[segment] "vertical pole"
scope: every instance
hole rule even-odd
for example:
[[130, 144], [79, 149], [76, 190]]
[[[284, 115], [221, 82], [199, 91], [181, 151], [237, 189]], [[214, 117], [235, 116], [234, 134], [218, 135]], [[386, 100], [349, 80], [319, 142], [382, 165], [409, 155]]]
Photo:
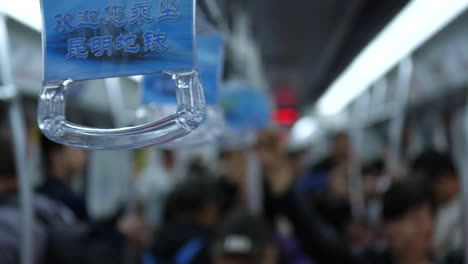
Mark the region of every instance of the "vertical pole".
[[413, 72], [413, 65], [412, 58], [408, 57], [401, 62], [398, 69], [397, 84], [397, 94], [395, 100], [394, 108], [392, 111], [392, 117], [389, 129], [389, 164], [388, 168], [391, 176], [398, 169], [398, 165], [401, 159], [400, 155], [401, 153], [401, 139], [404, 125], [406, 108], [408, 103], [412, 76]]
[[463, 138], [464, 148], [463, 152], [464, 154], [462, 158], [460, 158], [462, 166], [462, 194], [463, 200], [462, 204], [463, 208], [463, 224], [464, 228], [463, 241], [463, 251], [465, 258], [464, 263], [468, 264], [468, 257], [467, 259], [468, 253], [468, 162], [466, 162], [466, 157], [468, 153], [468, 104], [464, 103], [466, 104], [465, 109], [463, 116]]
[[[116, 78], [105, 79], [105, 84], [107, 91], [108, 96], [114, 125], [117, 127], [123, 127], [128, 125], [124, 103], [124, 99], [122, 89], [122, 84], [120, 79]], [[134, 177], [133, 172], [135, 172], [134, 163], [134, 153], [131, 151], [127, 151], [128, 155], [128, 161], [131, 165], [131, 171], [132, 175], [129, 176], [127, 183], [128, 188], [126, 209], [128, 213], [133, 212], [134, 206], [133, 207], [134, 197]]]
[[21, 226], [20, 239], [21, 243], [20, 248], [20, 264], [33, 264], [33, 232], [32, 228], [33, 222], [32, 187], [27, 175], [26, 156], [26, 139], [25, 126], [23, 118], [24, 117], [21, 102], [15, 87], [11, 68], [9, 42], [7, 26], [6, 21], [6, 17], [0, 13], [0, 52], [1, 76], [4, 82], [4, 87], [0, 87], [2, 89], [12, 89], [14, 95], [9, 102], [9, 120], [13, 134], [15, 157], [17, 172], [19, 190], [20, 212], [20, 220]]
[[[123, 127], [128, 125], [124, 103], [124, 99], [122, 89], [122, 84], [120, 79], [116, 78], [105, 79], [105, 84], [107, 91], [108, 96], [114, 125], [117, 127]], [[135, 212], [135, 176], [135, 156], [133, 151], [130, 150], [125, 152], [127, 155], [128, 161], [130, 165], [130, 174], [125, 182], [128, 187], [126, 195], [126, 201], [125, 208], [126, 214], [131, 214]], [[132, 246], [128, 244], [125, 251], [124, 263], [134, 263], [135, 251]]]
[[352, 109], [352, 113], [351, 114], [354, 121], [351, 126], [352, 149], [353, 153], [351, 163], [348, 172], [350, 200], [352, 214], [354, 219], [358, 219], [363, 216], [365, 208], [363, 180], [361, 169], [362, 167], [361, 154], [359, 150], [362, 145], [362, 140], [365, 127], [366, 116], [369, 107], [368, 94], [364, 94], [362, 98], [357, 99], [356, 103]]
[[111, 78], [105, 80], [105, 84], [107, 91], [108, 96], [112, 115], [114, 123], [117, 127], [122, 127], [128, 125], [126, 122], [126, 113], [124, 103], [121, 80], [117, 78]]
[[252, 150], [248, 150], [246, 154], [246, 165], [247, 167], [246, 171], [247, 177], [247, 195], [248, 207], [249, 211], [253, 214], [258, 215], [262, 213], [263, 198], [262, 177], [260, 169], [260, 165], [256, 153]]

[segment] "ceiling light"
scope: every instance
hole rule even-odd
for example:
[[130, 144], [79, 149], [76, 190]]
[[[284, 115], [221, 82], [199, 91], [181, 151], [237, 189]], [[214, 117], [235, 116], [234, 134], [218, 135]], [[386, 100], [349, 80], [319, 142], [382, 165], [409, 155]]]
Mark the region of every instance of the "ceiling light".
[[130, 76], [129, 78], [139, 84], [142, 82], [143, 78], [143, 76]]
[[353, 61], [348, 67], [332, 84], [318, 102], [317, 107], [318, 113], [322, 115], [332, 115], [337, 114], [344, 110], [347, 105], [375, 82], [384, 76], [387, 72], [393, 68], [403, 59], [409, 55], [468, 8], [468, 0], [452, 0], [448, 1], [432, 0], [413, 0], [401, 11]]
[[4, 0], [0, 6], [0, 13], [3, 13], [12, 18], [17, 20], [22, 23], [38, 31], [40, 31], [42, 27], [41, 9], [39, 0]]
[[290, 133], [290, 137], [288, 147], [291, 149], [300, 149], [309, 146], [317, 136], [319, 129], [319, 124], [316, 119], [306, 116], [308, 117], [303, 117], [296, 122], [292, 128]]

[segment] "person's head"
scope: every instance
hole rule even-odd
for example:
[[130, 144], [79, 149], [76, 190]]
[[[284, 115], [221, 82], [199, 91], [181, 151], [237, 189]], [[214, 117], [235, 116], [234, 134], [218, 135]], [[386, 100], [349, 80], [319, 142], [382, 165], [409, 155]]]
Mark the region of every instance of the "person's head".
[[340, 131], [340, 132], [335, 133], [332, 138], [332, 154], [334, 158], [335, 159], [339, 161], [345, 161], [349, 159], [349, 157], [351, 150], [351, 142], [350, 137], [348, 133], [344, 131]]
[[265, 264], [276, 263], [276, 251], [271, 233], [266, 224], [261, 220], [245, 212], [238, 211], [228, 217], [219, 230], [216, 236], [213, 246], [213, 264]]
[[385, 165], [382, 159], [377, 159], [364, 165], [362, 169], [362, 173], [364, 181], [364, 190], [366, 199], [373, 199], [379, 197], [380, 195], [379, 180], [383, 174], [385, 169]]
[[454, 163], [448, 154], [435, 151], [426, 151], [417, 158], [413, 163], [413, 168], [414, 172], [422, 176], [426, 182], [432, 198], [436, 205], [440, 205], [452, 200], [459, 192], [460, 184]]
[[76, 174], [81, 172], [84, 170], [86, 163], [86, 152], [82, 149], [61, 145], [50, 140], [42, 134], [41, 139], [41, 148], [42, 152], [43, 164], [47, 177], [52, 177], [58, 180], [65, 182], [69, 182]]
[[202, 155], [201, 154], [197, 154], [190, 158], [190, 160], [188, 166], [188, 171], [189, 177], [206, 177], [210, 174], [209, 170], [205, 165], [205, 163]]
[[256, 152], [258, 156], [260, 163], [264, 170], [268, 170], [274, 168], [276, 164], [286, 157], [286, 152], [283, 145], [281, 141], [280, 134], [276, 131], [271, 130], [267, 130], [262, 132], [258, 134], [257, 141], [255, 145]]
[[210, 180], [196, 178], [194, 179], [190, 179], [177, 185], [167, 198], [164, 211], [164, 218], [165, 222], [192, 223], [200, 225], [210, 229], [215, 227], [219, 220], [220, 210], [218, 202], [219, 195], [216, 184]]
[[363, 166], [362, 171], [363, 176], [368, 177], [372, 177], [377, 178], [383, 174], [385, 169], [385, 165], [383, 160], [381, 159], [376, 159], [368, 163]]
[[398, 261], [407, 260], [417, 261], [428, 256], [431, 248], [431, 239], [433, 223], [431, 208], [430, 203], [425, 191], [420, 182], [413, 179], [404, 179], [392, 184], [383, 197], [382, 222], [383, 220], [383, 233], [392, 255]]
[[287, 155], [289, 163], [291, 166], [295, 174], [296, 175], [300, 174], [306, 168], [307, 162], [307, 157], [308, 159], [310, 153], [308, 149], [305, 148], [303, 149], [291, 151], [288, 151]]

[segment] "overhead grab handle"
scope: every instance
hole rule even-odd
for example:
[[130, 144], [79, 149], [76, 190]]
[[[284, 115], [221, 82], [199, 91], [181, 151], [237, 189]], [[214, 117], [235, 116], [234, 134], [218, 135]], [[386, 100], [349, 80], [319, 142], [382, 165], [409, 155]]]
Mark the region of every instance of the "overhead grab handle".
[[[205, 113], [205, 104], [203, 88], [198, 76], [196, 60], [196, 42], [194, 29], [196, 1], [157, 0], [129, 0], [122, 4], [91, 0], [68, 1], [42, 0], [44, 57], [44, 85], [39, 99], [38, 118], [39, 127], [48, 138], [62, 144], [89, 149], [129, 149], [145, 147], [151, 145], [165, 143], [181, 138], [196, 128], [203, 120]], [[84, 126], [67, 121], [65, 113], [67, 91], [74, 82], [96, 79], [140, 75], [146, 74], [169, 74], [174, 82], [177, 95], [177, 111], [156, 121], [137, 126], [112, 129], [103, 129]]]

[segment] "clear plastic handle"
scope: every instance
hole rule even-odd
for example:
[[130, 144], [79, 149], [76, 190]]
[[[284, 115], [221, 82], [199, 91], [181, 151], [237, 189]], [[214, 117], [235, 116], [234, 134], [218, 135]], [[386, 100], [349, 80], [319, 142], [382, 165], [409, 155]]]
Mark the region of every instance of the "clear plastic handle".
[[95, 150], [110, 149], [130, 149], [146, 147], [152, 145], [166, 143], [184, 136], [188, 134], [195, 129], [203, 122], [206, 110], [204, 94], [202, 86], [197, 73], [194, 71], [186, 73], [166, 73], [171, 75], [177, 87], [176, 91], [178, 103], [178, 108], [176, 113], [164, 119], [137, 126], [113, 129], [100, 129], [81, 126], [70, 122], [66, 120], [65, 111], [65, 97], [67, 89], [73, 81], [69, 80], [62, 83], [47, 83], [40, 94], [38, 110], [38, 120], [39, 126], [43, 133], [50, 139], [56, 142], [67, 145]]

